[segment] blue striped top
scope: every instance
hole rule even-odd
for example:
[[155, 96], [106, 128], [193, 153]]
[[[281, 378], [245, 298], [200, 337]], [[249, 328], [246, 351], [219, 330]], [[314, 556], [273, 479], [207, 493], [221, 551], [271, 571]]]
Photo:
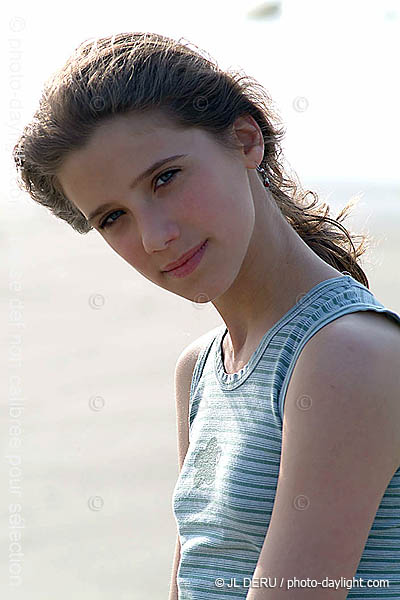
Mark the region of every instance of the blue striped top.
[[[274, 503], [280, 463], [284, 402], [289, 379], [301, 350], [309, 339], [325, 325], [344, 314], [367, 310], [382, 312], [400, 324], [400, 315], [384, 307], [367, 288], [348, 274], [320, 282], [305, 294], [264, 336], [248, 362], [240, 371], [230, 374], [225, 373], [221, 344], [227, 330], [225, 325], [210, 331], [204, 347], [199, 354], [192, 376], [189, 405], [189, 447], [173, 492], [172, 505], [181, 545], [181, 555], [177, 576], [179, 600], [245, 599], [266, 535]], [[346, 598], [400, 598], [400, 466], [389, 483], [379, 506], [356, 573], [355, 579], [383, 579], [389, 582], [389, 586], [352, 588]]]

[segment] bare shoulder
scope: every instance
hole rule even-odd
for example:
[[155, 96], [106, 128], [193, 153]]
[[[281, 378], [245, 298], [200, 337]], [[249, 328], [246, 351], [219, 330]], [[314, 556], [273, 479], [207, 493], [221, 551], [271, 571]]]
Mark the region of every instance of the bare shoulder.
[[365, 433], [369, 429], [376, 441], [380, 437], [382, 446], [393, 461], [392, 466], [399, 467], [400, 460], [400, 324], [386, 314], [372, 311], [359, 311], [339, 317], [318, 331], [305, 345], [296, 363], [288, 389], [287, 398], [288, 404], [285, 410], [288, 423], [294, 424], [299, 417], [299, 411], [295, 409], [297, 396], [303, 392], [310, 397], [314, 407], [312, 413], [315, 417], [314, 427], [332, 428], [332, 436], [336, 427], [347, 427], [351, 435], [351, 424], [358, 428], [364, 423]]
[[[399, 327], [394, 320], [382, 314], [363, 311], [340, 317], [320, 329], [305, 345], [296, 362], [287, 390], [283, 419], [281, 460], [275, 500], [267, 535], [260, 556], [256, 576], [273, 573], [278, 577], [309, 577], [318, 581], [324, 578], [352, 578], [356, 572], [372, 525], [386, 488], [400, 464], [400, 342]], [[332, 598], [332, 590], [318, 590], [318, 599]], [[336, 597], [344, 599], [346, 590], [342, 589]]]
[[208, 340], [209, 340], [216, 334], [219, 327], [216, 327], [197, 338], [184, 348], [177, 360], [175, 370], [175, 386], [177, 406], [180, 404], [184, 404], [184, 409], [188, 409], [189, 399], [189, 394], [194, 368], [201, 350], [203, 349]]
[[387, 367], [400, 367], [400, 324], [387, 314], [371, 310], [354, 312], [339, 317], [322, 328], [309, 340], [305, 347], [304, 357], [318, 354], [321, 358], [325, 357], [331, 363], [335, 350], [339, 352], [338, 361], [344, 351], [347, 361], [350, 357], [353, 364], [358, 361], [362, 363], [378, 356], [387, 361]]
[[374, 310], [360, 310], [355, 312], [343, 315], [329, 324], [339, 329], [345, 329], [349, 331], [353, 330], [359, 334], [361, 330], [369, 333], [373, 333], [384, 337], [389, 336], [389, 340], [399, 344], [400, 336], [400, 323], [396, 322], [388, 313], [379, 312]]
[[198, 358], [201, 351], [205, 346], [208, 340], [216, 334], [219, 327], [216, 327], [197, 338], [188, 345], [184, 349], [179, 356], [176, 363], [174, 379], [177, 425], [178, 445], [178, 462], [181, 469], [189, 444], [189, 435], [188, 420], [189, 412], [190, 390], [194, 369]]
[[192, 378], [193, 371], [200, 352], [204, 347], [208, 340], [210, 340], [220, 328], [219, 326], [203, 334], [186, 346], [177, 359], [175, 371], [175, 375], [182, 379]]

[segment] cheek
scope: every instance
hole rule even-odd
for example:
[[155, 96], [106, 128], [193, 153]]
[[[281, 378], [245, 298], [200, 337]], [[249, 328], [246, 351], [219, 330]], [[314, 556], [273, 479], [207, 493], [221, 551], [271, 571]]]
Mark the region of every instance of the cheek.
[[183, 191], [174, 207], [171, 206], [171, 215], [173, 214], [178, 225], [191, 224], [195, 225], [203, 229], [215, 228], [226, 219], [226, 211], [229, 204], [229, 200], [226, 196], [226, 191], [221, 190], [209, 183], [204, 184], [198, 181]]
[[109, 246], [120, 256], [127, 262], [134, 267], [145, 268], [146, 256], [142, 245], [135, 234], [115, 237], [119, 239], [111, 240], [106, 240]]
[[252, 230], [254, 225], [255, 214], [253, 201], [246, 186], [242, 189], [233, 185], [206, 185], [195, 191], [186, 192], [180, 207], [180, 211], [177, 215], [178, 222], [193, 223], [206, 232], [216, 232], [220, 238], [231, 240], [243, 236], [247, 237]]
[[194, 223], [195, 224], [201, 223], [206, 218], [208, 202], [207, 198], [208, 198], [206, 190], [202, 190], [199, 186], [194, 186], [189, 189], [186, 189], [181, 192], [178, 197], [171, 197], [168, 210], [171, 220], [173, 220], [179, 225]]

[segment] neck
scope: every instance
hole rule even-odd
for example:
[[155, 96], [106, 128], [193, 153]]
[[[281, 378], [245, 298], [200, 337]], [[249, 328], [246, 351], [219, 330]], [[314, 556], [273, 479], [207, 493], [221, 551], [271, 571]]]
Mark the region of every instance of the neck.
[[284, 218], [271, 195], [263, 187], [258, 185], [259, 181], [252, 180], [252, 185], [255, 210], [255, 225], [246, 255], [238, 275], [230, 288], [212, 303], [220, 314], [228, 330], [225, 340], [226, 348], [233, 361], [246, 354], [247, 350], [257, 344], [261, 338], [303, 295], [320, 282], [341, 275], [339, 271], [326, 263], [311, 250]]

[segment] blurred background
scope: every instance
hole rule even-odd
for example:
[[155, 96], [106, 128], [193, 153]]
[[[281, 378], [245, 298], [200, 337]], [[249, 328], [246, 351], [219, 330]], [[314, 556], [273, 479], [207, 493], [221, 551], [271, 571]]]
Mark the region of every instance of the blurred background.
[[0, 594], [3, 599], [57, 600], [134, 600], [144, 598], [167, 600], [177, 530], [172, 511], [172, 494], [178, 474], [173, 376], [177, 358], [187, 344], [222, 321], [211, 304], [195, 304], [158, 287], [142, 277], [107, 246], [96, 231], [81, 236], [17, 189], [11, 151], [22, 129], [37, 107], [43, 83], [85, 39], [126, 31], [151, 31], [191, 41], [211, 54], [223, 68], [240, 68], [260, 81], [272, 97], [287, 131], [284, 147], [285, 158], [306, 188], [316, 191], [330, 206], [334, 218], [352, 196], [360, 197], [345, 225], [352, 231], [369, 233], [375, 242], [361, 262], [376, 298], [396, 311], [400, 311], [400, 280], [399, 271], [400, 187], [398, 142], [400, 138], [398, 65], [400, 32], [400, 9], [398, 1], [283, 0], [274, 2], [225, 0], [194, 3], [179, 1], [139, 3], [117, 0], [110, 5], [72, 1], [65, 5], [23, 1], [3, 7], [1, 60], [3, 89], [0, 99], [2, 112], [0, 244], [2, 249], [0, 298], [3, 321], [0, 434], [3, 457], [1, 463]]

